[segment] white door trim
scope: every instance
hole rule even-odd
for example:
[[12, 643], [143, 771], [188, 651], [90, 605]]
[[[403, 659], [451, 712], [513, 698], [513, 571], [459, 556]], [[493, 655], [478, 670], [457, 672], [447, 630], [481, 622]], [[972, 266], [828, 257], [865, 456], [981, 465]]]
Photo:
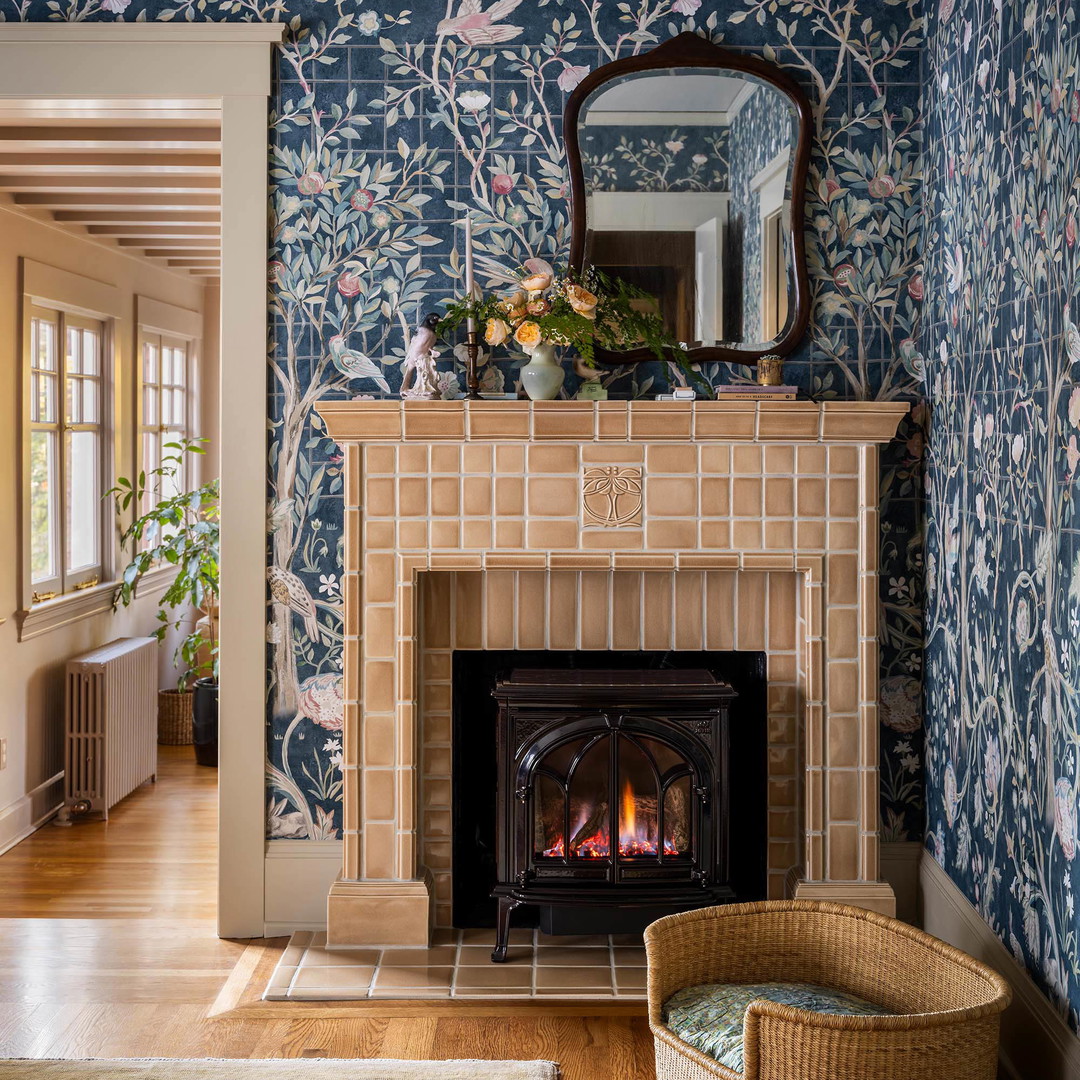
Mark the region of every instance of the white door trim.
[[265, 508], [267, 307], [265, 291], [268, 102], [271, 88], [272, 46], [282, 38], [284, 24], [250, 23], [0, 23], [0, 109], [8, 114], [30, 101], [113, 98], [182, 100], [222, 108], [221, 436], [220, 441], [222, 500], [221, 734], [219, 752], [219, 934], [228, 937], [262, 936], [264, 930], [265, 592]]

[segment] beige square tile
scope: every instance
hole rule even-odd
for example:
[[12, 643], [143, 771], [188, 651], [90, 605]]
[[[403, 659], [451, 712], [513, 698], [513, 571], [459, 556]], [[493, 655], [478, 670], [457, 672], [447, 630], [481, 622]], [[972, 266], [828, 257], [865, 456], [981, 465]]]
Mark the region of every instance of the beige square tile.
[[393, 549], [395, 545], [395, 527], [393, 521], [368, 520], [365, 524], [365, 545], [368, 550], [375, 549]]
[[459, 474], [461, 470], [461, 464], [460, 447], [451, 445], [434, 445], [431, 449], [431, 473]]
[[302, 968], [322, 966], [345, 967], [374, 967], [379, 963], [380, 951], [372, 948], [350, 949], [333, 949], [312, 946], [303, 951]]
[[579, 466], [579, 451], [575, 445], [532, 445], [528, 446], [527, 454], [528, 470], [530, 474], [547, 473], [577, 474]]
[[394, 446], [369, 445], [364, 447], [364, 473], [368, 475], [379, 474], [394, 475], [396, 471], [396, 459]]
[[499, 445], [495, 447], [495, 471], [500, 474], [513, 473], [523, 473], [525, 465], [525, 449], [523, 444], [512, 444]]
[[526, 522], [526, 547], [548, 550], [575, 548], [578, 546], [579, 530], [576, 520], [568, 519], [564, 520], [530, 520]]
[[675, 550], [696, 549], [698, 545], [698, 524], [696, 519], [652, 519], [646, 523], [646, 547], [670, 551]]
[[349, 987], [331, 988], [302, 987], [291, 989], [288, 994], [288, 1000], [313, 1001], [347, 1001], [366, 1000], [370, 995], [370, 990], [362, 987], [354, 988]]
[[365, 493], [363, 510], [367, 517], [393, 517], [396, 511], [395, 482], [392, 478], [369, 478], [365, 485]]
[[424, 967], [428, 968], [452, 966], [455, 960], [456, 946], [447, 944], [428, 948], [387, 948], [382, 951], [381, 965], [385, 967]]
[[392, 966], [382, 965], [378, 968], [374, 986], [379, 990], [404, 989], [441, 990], [448, 993], [455, 968], [448, 966]]
[[[682, 477], [651, 477], [645, 488], [646, 498], [646, 512], [650, 515], [673, 517], [695, 517], [698, 511], [698, 478]], [[651, 449], [676, 449], [674, 446]]]
[[414, 474], [425, 475], [430, 471], [429, 464], [429, 448], [425, 445], [406, 444], [398, 448], [398, 469], [400, 474]]
[[303, 966], [297, 972], [292, 985], [294, 989], [310, 988], [333, 989], [368, 989], [375, 971], [374, 965], [326, 966]]
[[536, 986], [538, 990], [564, 990], [569, 991], [593, 989], [610, 991], [612, 984], [611, 969], [609, 965], [602, 966], [536, 966]]
[[698, 466], [698, 446], [691, 444], [670, 446], [664, 445], [648, 445], [646, 453], [647, 470], [651, 474], [677, 473], [682, 474], [696, 473]]
[[785, 477], [768, 477], [765, 481], [765, 512], [768, 517], [791, 517], [794, 513], [794, 483], [792, 479]]
[[647, 986], [647, 970], [641, 967], [633, 968], [625, 968], [615, 967], [615, 984], [618, 990], [637, 990], [644, 991]]
[[[460, 513], [460, 488], [461, 482], [458, 476], [433, 477], [430, 482], [430, 503], [432, 515], [442, 517], [454, 516]], [[434, 447], [433, 451], [450, 449], [446, 447]]]
[[456, 989], [483, 987], [498, 987], [525, 990], [531, 990], [532, 986], [533, 974], [531, 966], [510, 966], [492, 963], [489, 958], [487, 965], [471, 965], [457, 968], [454, 985]]
[[762, 447], [755, 445], [736, 445], [732, 452], [732, 472], [743, 475], [761, 474], [763, 465]]
[[644, 968], [647, 962], [644, 947], [614, 947], [613, 952], [616, 970], [628, 968]]
[[528, 514], [544, 517], [560, 517], [577, 516], [580, 509], [580, 482], [577, 478], [561, 477], [530, 476], [528, 483]]
[[513, 516], [520, 516], [524, 511], [524, 481], [519, 477], [499, 477], [495, 479], [495, 512], [498, 517]]
[[493, 447], [468, 444], [463, 447], [462, 456], [462, 468], [467, 473], [490, 473], [493, 465]]
[[[492, 966], [491, 954], [494, 943], [493, 937], [491, 943], [482, 945], [462, 945], [459, 950], [458, 969], [475, 966]], [[508, 950], [507, 959], [503, 965], [506, 968], [523, 969], [531, 973], [533, 958], [533, 949], [531, 944], [511, 945]]]
[[582, 947], [574, 948], [549, 945], [539, 947], [536, 952], [535, 963], [538, 969], [573, 967], [594, 967], [601, 966], [607, 968], [610, 964], [610, 953], [607, 947]]
[[492, 480], [486, 476], [468, 476], [463, 481], [463, 511], [466, 516], [490, 516], [492, 505]]
[[404, 550], [425, 550], [428, 546], [428, 520], [400, 520], [398, 526], [399, 546]]

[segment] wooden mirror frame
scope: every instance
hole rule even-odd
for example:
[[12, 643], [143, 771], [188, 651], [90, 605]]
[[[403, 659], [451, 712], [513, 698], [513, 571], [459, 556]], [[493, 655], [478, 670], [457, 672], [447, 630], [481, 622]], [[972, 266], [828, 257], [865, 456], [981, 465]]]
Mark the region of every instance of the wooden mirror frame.
[[[692, 363], [720, 361], [753, 366], [765, 355], [787, 356], [803, 341], [809, 321], [810, 307], [809, 281], [806, 262], [804, 206], [813, 126], [811, 103], [795, 79], [780, 68], [760, 58], [726, 49], [696, 34], [687, 31], [645, 53], [621, 59], [599, 67], [584, 78], [569, 97], [564, 112], [563, 130], [568, 162], [572, 202], [570, 266], [580, 269], [584, 263], [587, 222], [587, 202], [578, 132], [579, 115], [587, 98], [597, 89], [627, 75], [647, 71], [676, 68], [724, 69], [751, 75], [786, 95], [795, 109], [800, 124], [791, 173], [791, 208], [789, 226], [791, 231], [793, 265], [788, 276], [793, 289], [785, 325], [776, 341], [763, 349], [735, 349], [717, 344], [689, 349], [688, 354]], [[619, 365], [657, 359], [650, 350], [643, 348], [619, 353], [596, 349], [596, 359], [604, 364]]]

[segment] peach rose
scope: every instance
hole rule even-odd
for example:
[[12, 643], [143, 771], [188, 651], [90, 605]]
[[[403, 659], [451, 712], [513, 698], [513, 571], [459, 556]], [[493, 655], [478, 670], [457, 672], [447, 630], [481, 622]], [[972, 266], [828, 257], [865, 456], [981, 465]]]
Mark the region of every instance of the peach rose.
[[485, 339], [486, 343], [493, 346], [497, 346], [502, 344], [509, 338], [511, 331], [510, 326], [502, 319], [494, 318], [488, 320], [485, 327]]
[[580, 286], [569, 283], [566, 287], [566, 297], [576, 313], [590, 319], [596, 319], [596, 307], [599, 299], [592, 293]]
[[522, 288], [530, 293], [541, 292], [550, 287], [552, 280], [552, 275], [544, 272], [540, 272], [532, 274], [521, 281]]
[[518, 326], [514, 335], [515, 341], [527, 352], [536, 347], [542, 341], [542, 333], [538, 324], [531, 321], [525, 321]]
[[528, 313], [536, 317], [540, 317], [549, 313], [550, 309], [550, 305], [548, 301], [543, 299], [539, 299], [528, 302], [526, 308]]

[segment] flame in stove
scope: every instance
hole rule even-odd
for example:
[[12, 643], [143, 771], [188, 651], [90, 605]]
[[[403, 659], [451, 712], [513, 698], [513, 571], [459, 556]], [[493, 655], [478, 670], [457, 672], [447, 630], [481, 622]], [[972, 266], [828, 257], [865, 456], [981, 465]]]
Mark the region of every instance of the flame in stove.
[[627, 778], [624, 782], [621, 801], [620, 826], [620, 839], [624, 844], [628, 838], [632, 839], [637, 836], [636, 807], [631, 781]]

